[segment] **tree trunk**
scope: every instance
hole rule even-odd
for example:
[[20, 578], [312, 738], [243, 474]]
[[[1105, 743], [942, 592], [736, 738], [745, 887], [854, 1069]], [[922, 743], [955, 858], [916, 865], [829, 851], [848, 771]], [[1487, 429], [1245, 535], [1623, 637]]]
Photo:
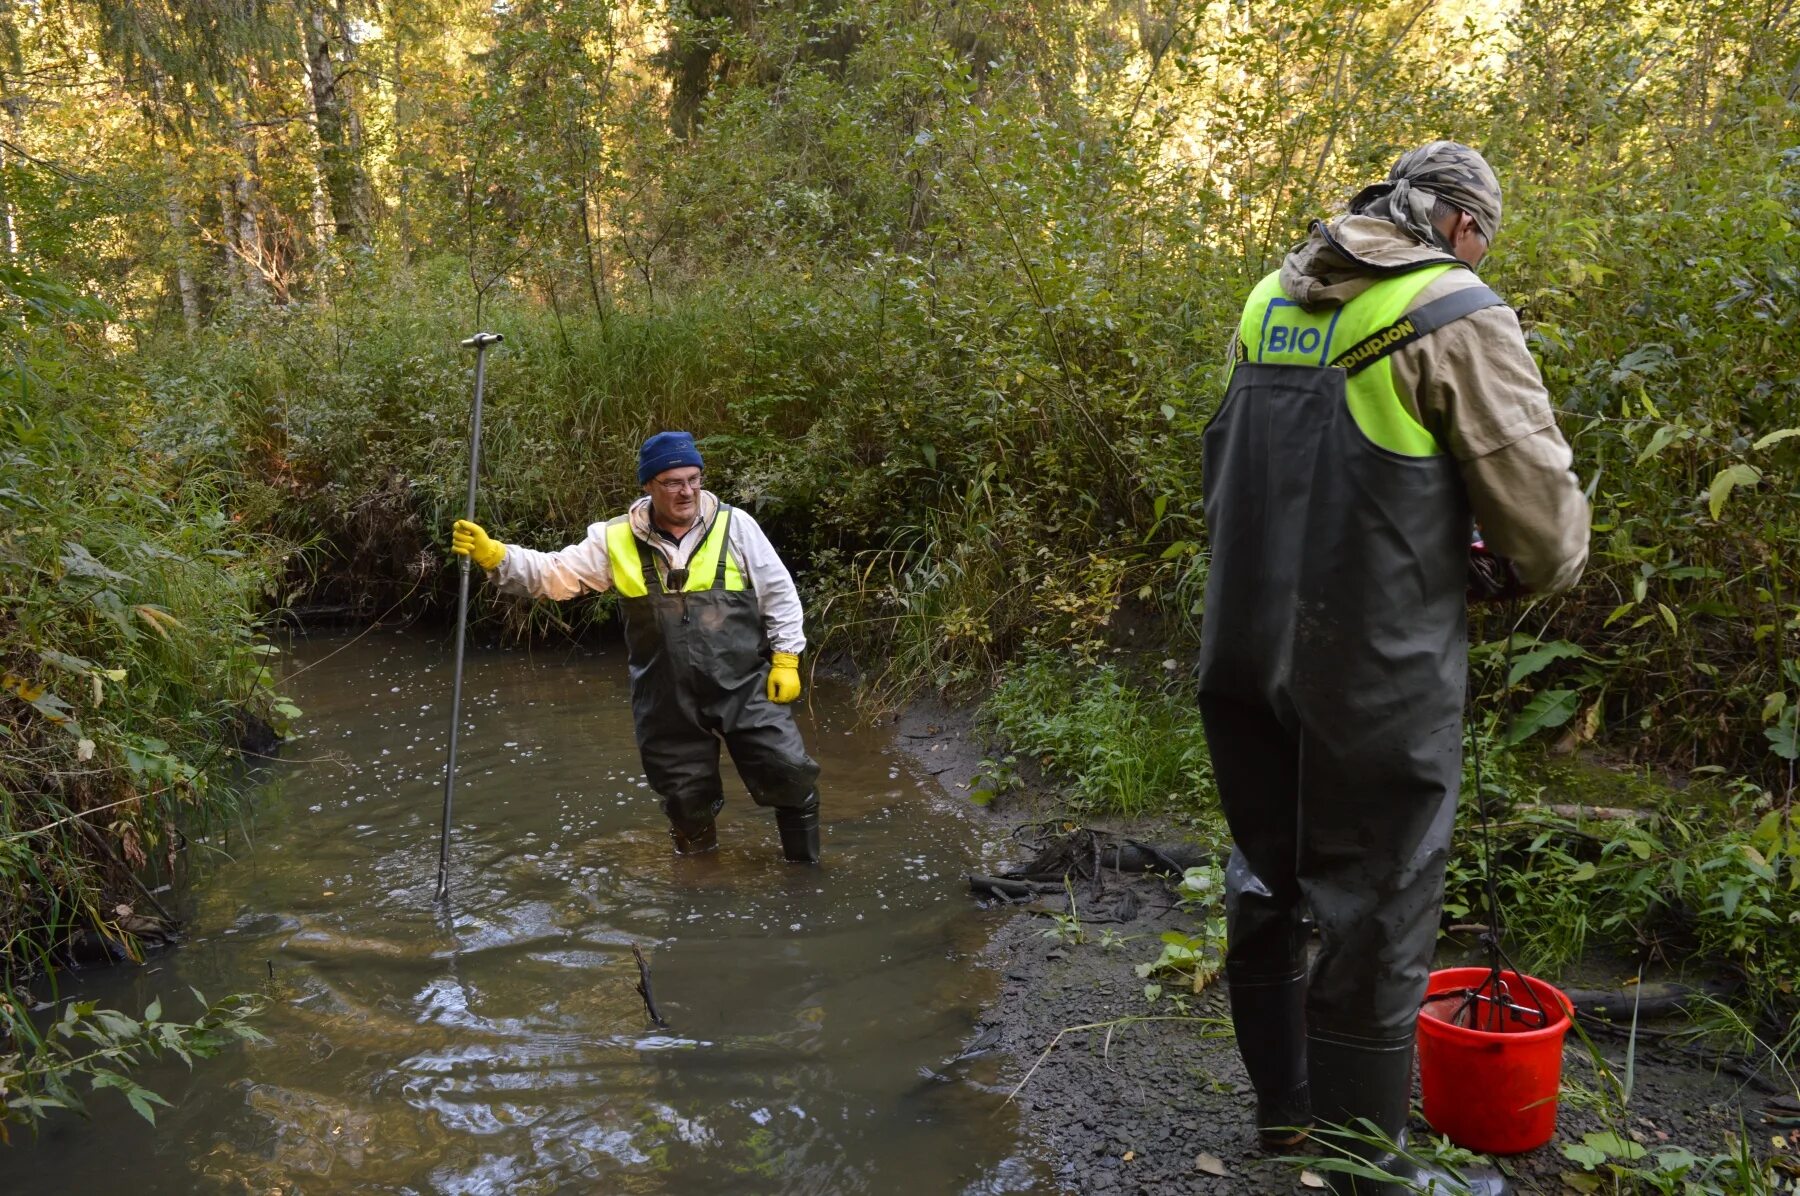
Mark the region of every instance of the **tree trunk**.
[[[4, 44], [9, 48], [8, 61], [0, 67], [0, 106], [6, 113], [9, 136], [14, 147], [24, 143], [23, 117], [24, 97], [22, 93], [15, 95], [13, 89], [23, 87], [24, 65], [13, 18], [13, 4], [8, 0], [0, 0], [0, 17], [5, 24]], [[0, 248], [8, 259], [16, 258], [21, 252], [16, 210], [12, 195], [10, 172], [13, 168], [13, 154], [6, 145], [0, 143]]]
[[189, 336], [199, 332], [201, 318], [199, 289], [193, 273], [187, 232], [188, 214], [185, 200], [180, 192], [178, 166], [175, 155], [166, 149], [162, 156], [168, 189], [165, 204], [170, 236], [174, 246], [175, 273], [184, 326]]
[[327, 263], [330, 245], [335, 229], [323, 177], [316, 169], [313, 173], [311, 192], [311, 213], [316, 271], [323, 271]]
[[672, 133], [683, 139], [691, 138], [698, 127], [702, 106], [712, 91], [715, 73], [726, 65], [723, 43], [713, 27], [719, 21], [727, 22], [736, 32], [745, 32], [753, 26], [754, 5], [743, 0], [690, 0], [686, 20], [675, 26], [668, 50], [664, 52], [665, 68], [671, 76], [669, 116]]
[[412, 261], [414, 247], [410, 208], [411, 198], [411, 175], [410, 134], [412, 118], [412, 100], [408, 86], [404, 52], [407, 30], [404, 17], [397, 11], [398, 5], [389, 4], [384, 23], [391, 50], [390, 85], [392, 93], [391, 138], [393, 149], [390, 160], [395, 176], [397, 236], [402, 252]]
[[262, 297], [268, 293], [267, 271], [270, 265], [258, 213], [257, 165], [253, 137], [246, 131], [240, 143], [243, 167], [231, 180], [237, 220], [236, 245], [244, 267], [242, 278], [243, 291], [247, 296]]
[[230, 292], [235, 295], [243, 292], [245, 264], [237, 243], [236, 190], [231, 176], [227, 176], [219, 183], [218, 192], [220, 215], [220, 245], [222, 253], [223, 272]]
[[260, 174], [255, 130], [249, 123], [247, 98], [240, 92], [235, 107], [235, 128], [231, 136], [237, 153], [237, 168], [228, 179], [229, 200], [226, 223], [235, 224], [229, 242], [241, 269], [237, 279], [241, 295], [260, 299], [268, 295], [273, 262], [261, 225], [259, 185]]
[[334, 53], [336, 15], [328, 12], [315, 1], [308, 5], [305, 16], [306, 57], [319, 151], [319, 169], [329, 201], [335, 235], [359, 245], [368, 245], [368, 212], [359, 202], [359, 194], [366, 194], [366, 185], [352, 142], [352, 132], [340, 65]]
[[348, 148], [351, 165], [352, 196], [360, 237], [358, 243], [366, 247], [372, 242], [375, 212], [371, 182], [366, 166], [363, 128], [358, 101], [361, 75], [357, 63], [357, 46], [351, 34], [351, 22], [345, 0], [336, 0], [337, 31], [340, 40], [342, 69], [339, 74], [339, 89], [347, 119]]
[[199, 332], [201, 319], [200, 293], [193, 269], [193, 256], [188, 229], [189, 217], [186, 199], [182, 193], [182, 173], [177, 153], [165, 138], [166, 129], [163, 113], [166, 97], [163, 79], [157, 72], [151, 70], [149, 80], [154, 106], [148, 114], [148, 135], [152, 147], [159, 152], [165, 190], [165, 209], [176, 284], [185, 329], [190, 336]]
[[604, 323], [608, 313], [604, 295], [603, 261], [595, 243], [592, 227], [592, 209], [589, 180], [584, 169], [582, 180], [579, 219], [588, 289], [597, 317]]
[[[335, 235], [335, 223], [332, 217], [323, 169], [323, 150], [315, 115], [304, 121], [308, 131], [308, 147], [310, 163], [312, 273], [315, 296], [323, 299], [327, 293], [331, 243]], [[312, 50], [313, 41], [309, 34], [307, 21], [302, 17], [297, 26], [303, 71], [303, 89], [316, 114], [318, 100], [315, 85]]]
[[[20, 249], [8, 176], [10, 162], [6, 146], [0, 143], [0, 253], [9, 259], [18, 257]], [[4, 86], [3, 80], [0, 80], [0, 87]]]

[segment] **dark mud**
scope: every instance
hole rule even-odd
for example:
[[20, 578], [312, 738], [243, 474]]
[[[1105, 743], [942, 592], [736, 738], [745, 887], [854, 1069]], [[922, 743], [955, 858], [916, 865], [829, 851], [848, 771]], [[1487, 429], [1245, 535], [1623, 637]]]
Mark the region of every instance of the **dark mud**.
[[[1168, 993], [1151, 1004], [1135, 967], [1157, 956], [1163, 931], [1197, 932], [1196, 921], [1159, 877], [1110, 875], [1103, 898], [1091, 900], [1085, 886], [1076, 887], [1077, 934], [1066, 916], [1067, 898], [1041, 898], [1000, 925], [985, 954], [986, 962], [1000, 973], [1001, 986], [976, 1025], [971, 1047], [992, 1051], [985, 1070], [996, 1101], [1016, 1104], [1033, 1151], [1064, 1192], [1256, 1194], [1312, 1190], [1302, 1164], [1265, 1157], [1254, 1146], [1250, 1089], [1232, 1041], [1226, 999], [1219, 987], [1181, 994], [1182, 1009]], [[1660, 1058], [1640, 1043], [1631, 1097], [1621, 1125], [1593, 1094], [1604, 1089], [1586, 1046], [1572, 1032], [1565, 1053], [1564, 1091], [1556, 1140], [1535, 1152], [1501, 1160], [1522, 1193], [1566, 1193], [1564, 1174], [1580, 1170], [1560, 1150], [1588, 1133], [1620, 1128], [1650, 1149], [1678, 1145], [1702, 1157], [1724, 1151], [1729, 1137], [1743, 1131], [1764, 1151], [1774, 1133], [1761, 1118], [1766, 1094], [1730, 1075]], [[926, 705], [898, 718], [895, 729], [901, 747], [952, 794], [967, 796], [985, 753], [964, 712]], [[1003, 823], [1038, 824], [1057, 809], [1053, 793], [1004, 798], [989, 814]], [[1622, 1077], [1627, 1046], [1618, 1038], [1596, 1033], [1596, 1047]], [[1169, 827], [1122, 828], [1150, 841], [1172, 841]], [[1414, 1140], [1430, 1130], [1415, 1118]]]

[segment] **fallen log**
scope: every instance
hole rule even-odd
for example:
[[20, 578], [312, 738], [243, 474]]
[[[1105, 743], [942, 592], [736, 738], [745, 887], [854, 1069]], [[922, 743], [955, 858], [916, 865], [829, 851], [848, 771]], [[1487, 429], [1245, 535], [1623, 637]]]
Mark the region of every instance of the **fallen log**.
[[1700, 1006], [1712, 1000], [1721, 1000], [1733, 994], [1739, 986], [1733, 982], [1718, 980], [1692, 985], [1676, 982], [1652, 981], [1620, 990], [1564, 989], [1579, 1018], [1613, 1021], [1629, 1021], [1634, 1015], [1640, 1018], [1654, 1017], [1687, 1011], [1690, 1005]]
[[1655, 817], [1655, 811], [1632, 808], [1596, 806], [1564, 803], [1543, 803], [1528, 808], [1542, 810], [1573, 821], [1620, 821], [1645, 822]]
[[971, 891], [986, 894], [1008, 900], [1020, 900], [1044, 894], [1064, 892], [1064, 884], [1060, 882], [994, 876], [970, 873], [967, 878]]
[[1154, 845], [1093, 828], [1080, 828], [1039, 841], [1034, 859], [1022, 867], [1007, 872], [1009, 878], [1061, 882], [1066, 875], [1085, 880], [1096, 880], [1101, 869], [1122, 873], [1160, 872], [1180, 876], [1186, 869], [1208, 863], [1210, 857], [1200, 848], [1192, 844]]
[[1200, 866], [1207, 862], [1207, 855], [1199, 848], [1190, 844], [1170, 845], [1152, 845], [1133, 840], [1124, 840], [1110, 846], [1102, 846], [1100, 854], [1103, 865], [1113, 870], [1126, 873], [1165, 872], [1179, 876], [1188, 868]]

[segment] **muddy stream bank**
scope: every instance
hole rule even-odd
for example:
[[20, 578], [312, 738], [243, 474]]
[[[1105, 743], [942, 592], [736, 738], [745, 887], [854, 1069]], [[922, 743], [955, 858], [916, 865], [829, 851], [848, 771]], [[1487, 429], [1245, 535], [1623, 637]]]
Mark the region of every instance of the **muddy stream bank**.
[[[1323, 1182], [1303, 1171], [1316, 1146], [1293, 1152], [1301, 1161], [1277, 1160], [1257, 1150], [1252, 1124], [1253, 1094], [1232, 1040], [1228, 1001], [1218, 983], [1192, 995], [1159, 976], [1166, 995], [1148, 1003], [1138, 965], [1157, 957], [1163, 932], [1198, 932], [1195, 913], [1180, 908], [1169, 884], [1157, 876], [1106, 873], [1098, 901], [1084, 881], [1075, 883], [1080, 940], [1049, 914], [1067, 909], [1062, 893], [1021, 903], [991, 938], [981, 960], [999, 974], [1000, 986], [976, 1024], [974, 1042], [1005, 1057], [997, 1099], [1012, 1095], [1033, 1153], [1047, 1162], [1051, 1191], [1150, 1195], [1261, 1196], [1318, 1191]], [[1702, 1156], [1727, 1149], [1734, 1136], [1746, 1136], [1755, 1154], [1766, 1158], [1773, 1138], [1789, 1139], [1799, 1105], [1791, 1095], [1770, 1097], [1788, 1077], [1763, 1075], [1761, 1084], [1639, 1044], [1630, 1067], [1623, 1033], [1593, 1029], [1593, 1041], [1614, 1077], [1631, 1076], [1632, 1094], [1622, 1114], [1595, 1097], [1607, 1087], [1578, 1033], [1568, 1034], [1556, 1137], [1537, 1151], [1499, 1160], [1522, 1196], [1546, 1196], [1605, 1189], [1573, 1186], [1591, 1179], [1565, 1157], [1560, 1147], [1615, 1128], [1650, 1151], [1679, 1146]], [[977, 783], [984, 752], [966, 711], [923, 705], [899, 719], [897, 741], [949, 794], [962, 795]], [[1035, 824], [1061, 807], [1054, 794], [1028, 792], [990, 808], [1002, 825]], [[1629, 992], [1632, 969], [1597, 961], [1583, 966], [1582, 984]], [[1151, 842], [1179, 843], [1180, 829], [1151, 821], [1117, 825], [1120, 834]], [[1477, 963], [1447, 944], [1440, 948], [1438, 967]], [[1413, 1136], [1430, 1135], [1419, 1117], [1415, 1076]], [[1021, 864], [1031, 853], [1017, 842], [1003, 855]], [[1661, 1023], [1663, 1033], [1686, 1025], [1679, 1016]]]

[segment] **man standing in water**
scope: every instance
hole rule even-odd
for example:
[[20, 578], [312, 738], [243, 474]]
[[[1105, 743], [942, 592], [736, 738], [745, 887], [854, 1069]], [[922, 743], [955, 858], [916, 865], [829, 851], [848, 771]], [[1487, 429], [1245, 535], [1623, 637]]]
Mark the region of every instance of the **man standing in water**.
[[[1321, 224], [1253, 291], [1241, 317], [1231, 385], [1204, 439], [1205, 513], [1211, 539], [1200, 667], [1200, 708], [1234, 845], [1227, 876], [1228, 980], [1236, 1038], [1257, 1095], [1257, 1127], [1265, 1149], [1292, 1147], [1311, 1122], [1356, 1128], [1360, 1118], [1398, 1142], [1408, 1120], [1415, 1026], [1437, 935], [1461, 766], [1461, 721], [1466, 678], [1466, 586], [1477, 565], [1513, 592], [1552, 592], [1574, 584], [1587, 558], [1588, 513], [1546, 392], [1513, 312], [1473, 274], [1498, 232], [1502, 203], [1496, 174], [1474, 149], [1437, 141], [1401, 156], [1386, 180], [1357, 194], [1345, 216]], [[1370, 1146], [1357, 1149], [1400, 1183], [1332, 1176], [1339, 1193], [1507, 1192], [1497, 1175], [1463, 1184]], [[1303, 918], [1309, 907], [1323, 941], [1308, 973]], [[1471, 550], [1472, 518], [1489, 547]]]
[[625, 625], [636, 736], [649, 785], [662, 799], [677, 853], [687, 855], [716, 849], [715, 817], [723, 802], [718, 756], [721, 738], [755, 802], [774, 808], [784, 857], [791, 862], [817, 863], [820, 847], [816, 763], [808, 755], [788, 705], [800, 696], [799, 656], [805, 649], [802, 606], [790, 574], [754, 518], [703, 489], [702, 459], [689, 432], [669, 431], [650, 436], [639, 452], [638, 479], [645, 493], [623, 515], [590, 526], [585, 541], [550, 553], [494, 541], [474, 522], [457, 520], [451, 547], [492, 573], [503, 591], [559, 600], [610, 589], [618, 595]]

